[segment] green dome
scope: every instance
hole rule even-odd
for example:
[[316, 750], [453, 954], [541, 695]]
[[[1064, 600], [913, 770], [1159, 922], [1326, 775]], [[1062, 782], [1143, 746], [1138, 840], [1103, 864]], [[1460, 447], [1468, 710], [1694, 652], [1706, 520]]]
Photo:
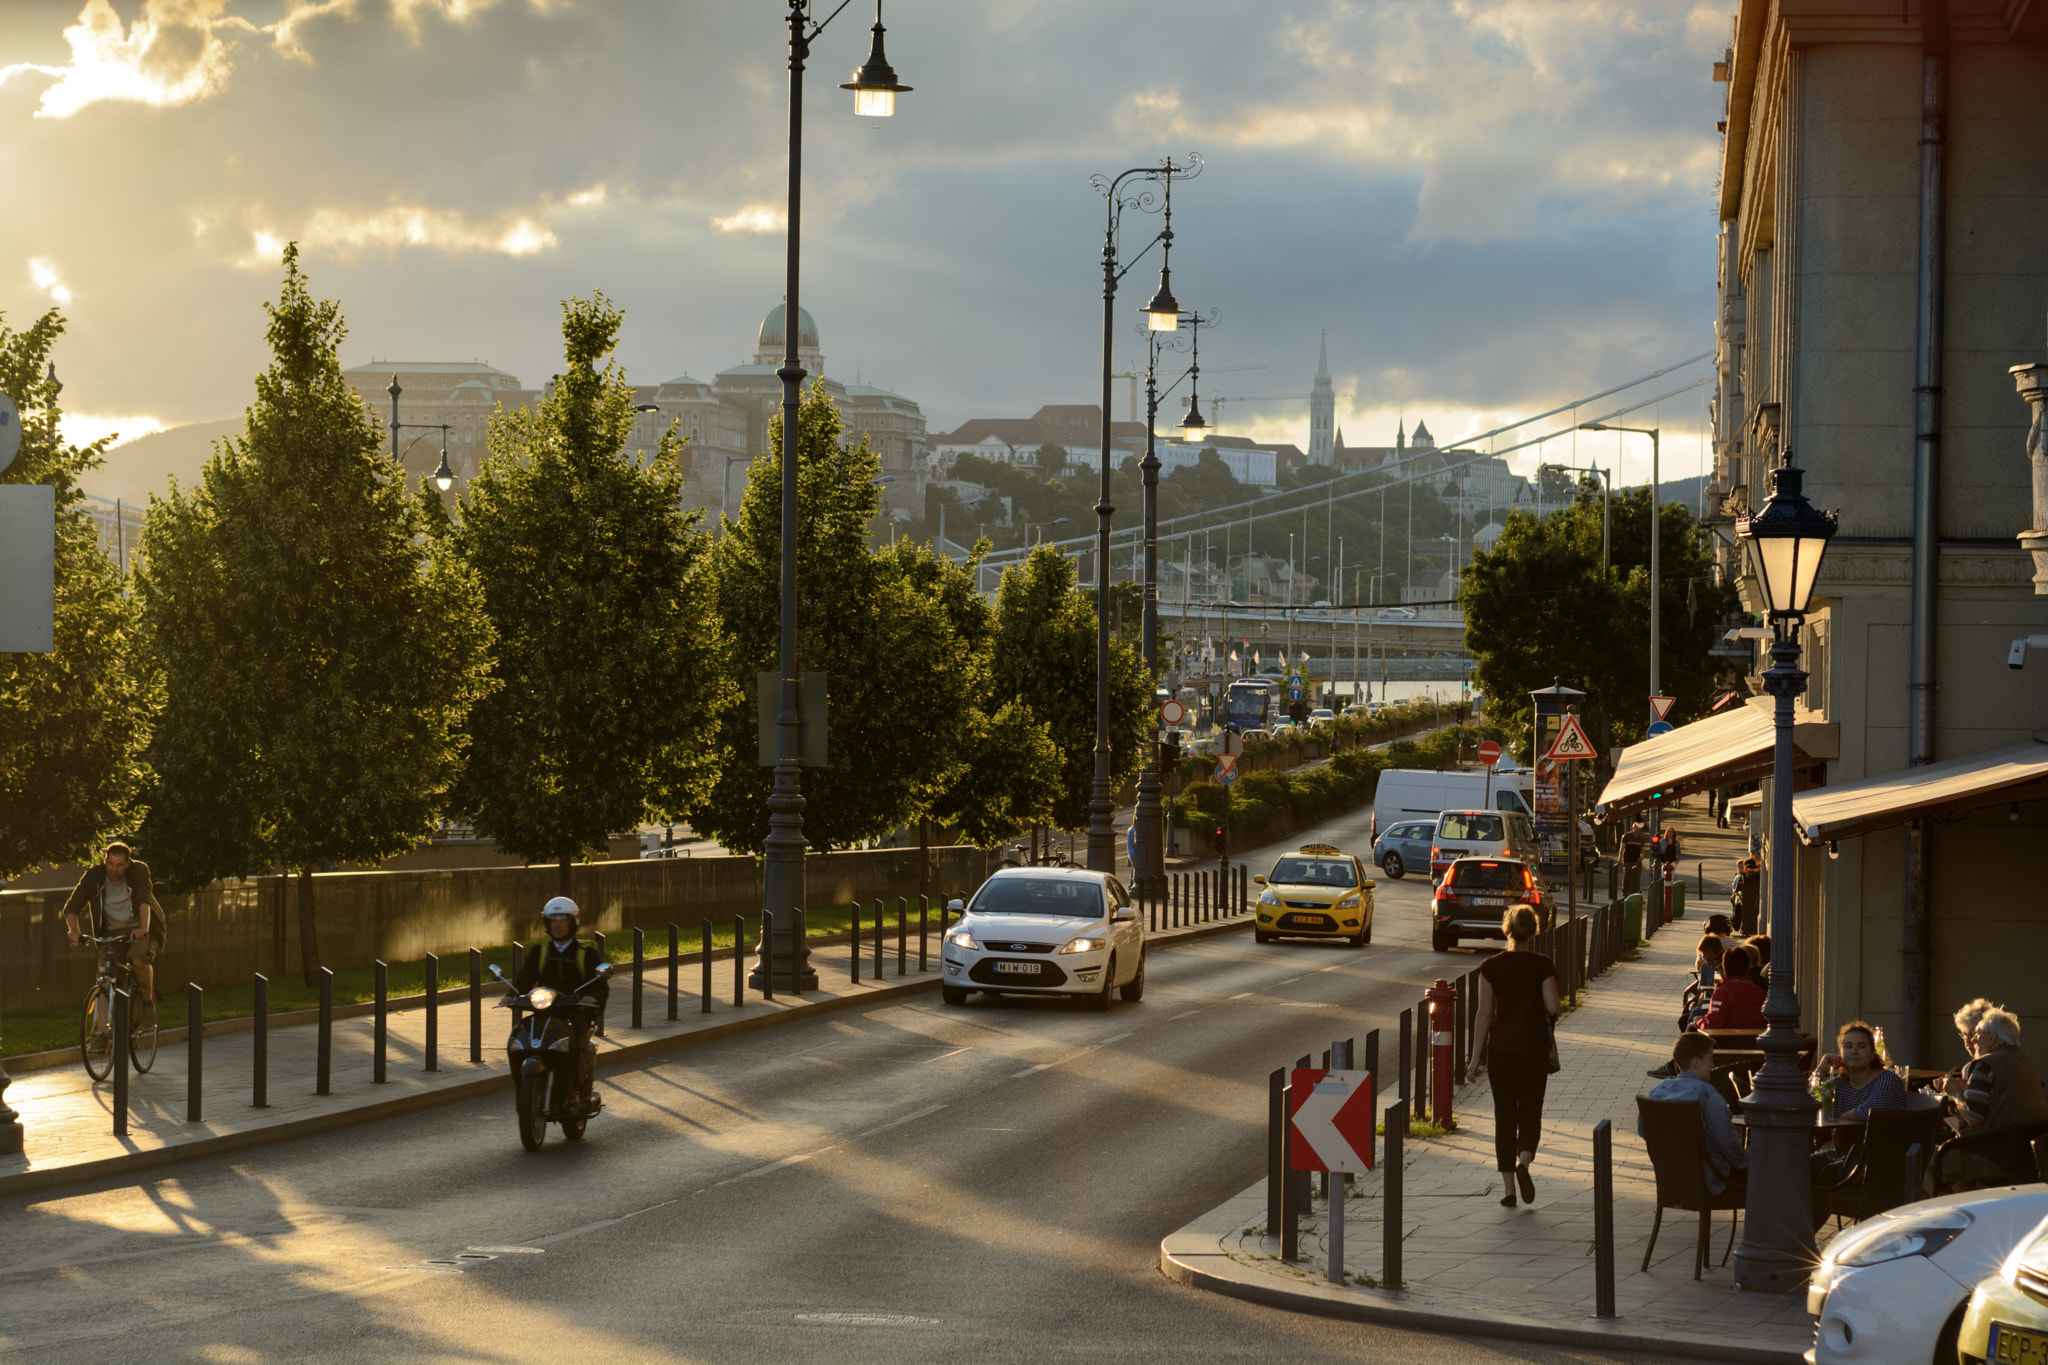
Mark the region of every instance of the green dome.
[[[785, 346], [785, 305], [778, 304], [768, 312], [760, 328], [758, 344], [759, 349], [779, 348]], [[801, 306], [798, 310], [798, 349], [818, 349], [820, 345], [815, 321]]]

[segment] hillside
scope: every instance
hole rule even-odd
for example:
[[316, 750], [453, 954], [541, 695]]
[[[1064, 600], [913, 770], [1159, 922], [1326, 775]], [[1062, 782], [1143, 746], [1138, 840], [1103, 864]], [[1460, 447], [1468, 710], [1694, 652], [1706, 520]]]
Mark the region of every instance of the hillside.
[[213, 453], [214, 442], [222, 437], [238, 435], [243, 425], [241, 417], [172, 427], [118, 445], [108, 452], [103, 466], [80, 480], [85, 491], [101, 497], [145, 504], [149, 495], [166, 493], [172, 476], [187, 487], [196, 483], [205, 460]]

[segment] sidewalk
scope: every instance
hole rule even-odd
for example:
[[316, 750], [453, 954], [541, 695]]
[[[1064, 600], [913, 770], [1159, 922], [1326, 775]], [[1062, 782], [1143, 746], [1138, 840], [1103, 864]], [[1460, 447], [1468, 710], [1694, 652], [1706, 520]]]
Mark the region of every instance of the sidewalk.
[[[314, 1095], [318, 1030], [310, 1024], [269, 1029], [267, 1108], [252, 1108], [253, 1034], [242, 1032], [206, 1037], [202, 1057], [203, 1120], [187, 1122], [188, 1050], [183, 1044], [163, 1046], [150, 1073], [131, 1077], [129, 1134], [112, 1135], [113, 1078], [95, 1085], [78, 1063], [17, 1076], [4, 1095], [24, 1126], [25, 1153], [0, 1156], [0, 1198], [319, 1133], [510, 1088], [503, 1048], [511, 1016], [492, 1006], [501, 989], [486, 981], [482, 1019], [483, 1062], [471, 1062], [468, 986], [445, 990], [438, 1012], [438, 1071], [424, 1070], [427, 1010], [416, 1008], [390, 1013], [386, 1083], [372, 1083], [373, 1020], [366, 1016], [334, 1021], [330, 1095]], [[821, 987], [796, 999], [780, 993], [772, 1002], [749, 990], [744, 1007], [733, 1006], [734, 965], [729, 951], [714, 962], [712, 1009], [703, 1013], [700, 964], [684, 964], [679, 974], [678, 1020], [667, 1019], [666, 965], [651, 963], [644, 989], [642, 1030], [631, 1029], [631, 972], [614, 975], [597, 1062], [599, 1069], [797, 1019], [934, 989], [940, 981], [939, 936], [933, 927], [928, 971], [919, 973], [916, 936], [910, 938], [904, 974], [898, 977], [893, 934], [885, 949], [885, 973], [876, 980], [870, 940], [859, 986], [850, 985], [848, 944], [813, 946], [810, 957]], [[1147, 935], [1154, 948], [1244, 928], [1247, 916]], [[165, 1009], [164, 1023], [178, 1022], [175, 1002]]]
[[[1730, 1215], [1715, 1215], [1708, 1271], [1698, 1283], [1691, 1278], [1697, 1216], [1667, 1212], [1649, 1272], [1640, 1271], [1654, 1213], [1654, 1176], [1635, 1126], [1634, 1098], [1654, 1084], [1644, 1072], [1669, 1059], [1676, 1007], [1704, 915], [1691, 907], [1686, 918], [1663, 927], [1637, 958], [1594, 980], [1557, 1032], [1562, 1068], [1547, 1088], [1543, 1147], [1533, 1168], [1539, 1202], [1512, 1210], [1501, 1209], [1490, 1092], [1484, 1081], [1457, 1091], [1458, 1133], [1442, 1139], [1409, 1141], [1404, 1164], [1403, 1287], [1399, 1293], [1376, 1287], [1383, 1265], [1382, 1173], [1356, 1177], [1346, 1216], [1347, 1271], [1372, 1284], [1328, 1284], [1323, 1206], [1303, 1226], [1299, 1262], [1279, 1261], [1279, 1238], [1260, 1235], [1266, 1219], [1264, 1180], [1162, 1242], [1161, 1267], [1169, 1276], [1197, 1287], [1300, 1311], [1455, 1333], [1735, 1361], [1797, 1362], [1814, 1337], [1802, 1295], [1739, 1294], [1720, 1258], [1729, 1241]], [[1595, 1317], [1591, 1136], [1601, 1119], [1613, 1120], [1617, 1319]], [[1701, 810], [1681, 819], [1689, 862], [1707, 861], [1708, 899], [1724, 893], [1740, 831], [1715, 831]]]

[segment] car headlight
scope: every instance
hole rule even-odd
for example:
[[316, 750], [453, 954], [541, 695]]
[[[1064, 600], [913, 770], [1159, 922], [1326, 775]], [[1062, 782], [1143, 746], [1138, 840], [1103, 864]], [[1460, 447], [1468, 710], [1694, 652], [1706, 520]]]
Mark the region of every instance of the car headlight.
[[1356, 893], [1344, 898], [1337, 903], [1336, 908], [1340, 910], [1349, 909], [1358, 909], [1362, 907], [1362, 897]]
[[947, 935], [948, 942], [969, 950], [979, 951], [981, 946], [971, 933], [963, 929], [957, 929]]
[[1059, 950], [1059, 955], [1087, 953], [1099, 950], [1105, 945], [1101, 936], [1082, 936], [1074, 939], [1063, 945]]
[[539, 986], [531, 990], [528, 994], [528, 1002], [531, 1008], [538, 1010], [546, 1010], [554, 1004], [557, 998], [557, 992], [550, 988]]
[[1973, 1223], [1973, 1215], [1962, 1208], [1947, 1208], [1909, 1219], [1885, 1220], [1885, 1225], [1838, 1253], [1831, 1253], [1828, 1259], [1839, 1265], [1857, 1267], [1873, 1265], [1915, 1255], [1929, 1256], [1944, 1248]]
[[1270, 905], [1277, 905], [1280, 903], [1277, 895], [1272, 890], [1268, 890], [1261, 893], [1259, 900], [1259, 904]]

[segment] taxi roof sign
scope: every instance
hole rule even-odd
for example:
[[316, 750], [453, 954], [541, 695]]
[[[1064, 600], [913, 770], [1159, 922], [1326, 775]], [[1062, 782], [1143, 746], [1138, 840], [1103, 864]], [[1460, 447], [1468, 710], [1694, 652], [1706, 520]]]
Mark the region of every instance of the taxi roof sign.
[[1297, 852], [1319, 856], [1342, 856], [1342, 850], [1332, 845], [1326, 844], [1311, 844], [1301, 846]]

